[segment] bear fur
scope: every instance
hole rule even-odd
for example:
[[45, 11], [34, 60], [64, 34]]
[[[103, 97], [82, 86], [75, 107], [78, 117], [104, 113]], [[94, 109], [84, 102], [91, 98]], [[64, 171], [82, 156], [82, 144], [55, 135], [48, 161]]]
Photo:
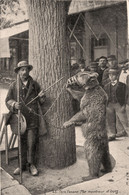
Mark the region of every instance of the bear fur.
[[63, 126], [66, 128], [67, 127], [72, 126], [70, 125], [81, 123], [82, 125], [82, 131], [85, 138], [84, 150], [88, 162], [89, 170], [90, 177], [93, 178], [99, 177], [99, 173], [101, 164], [102, 164], [104, 168], [104, 172], [109, 172], [112, 170], [111, 165], [110, 157], [109, 153], [108, 140], [106, 128], [106, 111], [107, 95], [99, 84], [97, 80], [97, 73], [84, 72], [76, 75], [68, 80], [67, 85], [67, 89], [75, 99], [75, 96], [73, 88], [74, 85], [78, 85], [81, 88], [85, 89], [85, 90], [80, 101], [80, 111], [76, 114], [69, 120], [65, 122]]

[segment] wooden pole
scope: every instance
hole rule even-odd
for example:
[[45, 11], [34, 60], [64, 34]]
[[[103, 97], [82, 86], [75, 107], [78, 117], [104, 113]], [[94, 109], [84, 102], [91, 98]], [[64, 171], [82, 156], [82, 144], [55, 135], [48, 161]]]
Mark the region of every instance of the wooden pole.
[[5, 154], [6, 158], [6, 162], [7, 166], [9, 163], [9, 159], [8, 146], [8, 135], [7, 126], [5, 125], [4, 129], [5, 127], [5, 148], [6, 156]]
[[[73, 36], [79, 45], [85, 53], [86, 57], [88, 57], [86, 51], [80, 42], [77, 38], [73, 32]], [[70, 28], [69, 27], [68, 25], [68, 31], [69, 29], [70, 33], [72, 32]]]
[[73, 34], [78, 22], [81, 15], [80, 13], [79, 15], [72, 30], [69, 37], [71, 38]]
[[104, 31], [107, 35], [110, 40], [113, 44], [114, 47], [121, 57], [123, 59], [124, 59], [123, 55], [121, 53], [118, 48], [117, 48], [115, 43], [114, 42], [112, 38], [105, 28], [103, 24], [101, 22], [99, 18], [98, 17], [98, 21], [100, 25], [103, 29]]
[[98, 38], [93, 30], [83, 15], [82, 13], [81, 15], [85, 23], [88, 27], [89, 29], [93, 34], [98, 41], [100, 39]]
[[[21, 130], [21, 112], [19, 108], [18, 110], [18, 143], [19, 157], [19, 161], [20, 175], [20, 183], [22, 183], [22, 166], [21, 151], [21, 138], [20, 134]], [[17, 102], [20, 103], [20, 78], [18, 73], [17, 76]]]

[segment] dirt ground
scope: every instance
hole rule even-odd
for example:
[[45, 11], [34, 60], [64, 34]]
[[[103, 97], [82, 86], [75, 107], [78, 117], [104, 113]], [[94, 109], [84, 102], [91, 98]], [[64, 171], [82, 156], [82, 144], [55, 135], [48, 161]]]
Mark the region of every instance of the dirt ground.
[[[85, 158], [83, 147], [82, 148], [84, 141], [84, 137], [82, 136], [81, 129], [77, 128], [79, 129], [76, 129], [76, 146], [77, 144], [76, 151], [77, 159], [76, 163], [71, 166], [68, 167], [60, 170], [55, 170], [47, 168], [44, 167], [39, 169], [39, 176], [33, 177], [32, 177], [28, 171], [23, 172], [22, 179], [23, 177], [23, 185], [29, 190], [32, 195], [43, 194], [43, 193], [59, 189], [63, 189], [65, 187], [75, 184], [83, 182], [83, 177], [84, 177], [88, 176], [89, 172], [88, 166], [87, 162]], [[10, 165], [5, 165], [5, 155], [3, 152], [1, 156], [2, 168], [4, 169], [17, 180], [19, 181], [20, 177], [19, 176], [15, 176], [14, 177], [13, 172], [18, 165], [18, 161], [15, 157], [15, 159], [10, 159], [9, 164]], [[2, 108], [1, 111], [6, 113], [7, 109], [4, 104], [4, 100], [7, 92], [7, 88], [2, 89], [0, 85], [0, 99], [2, 104]], [[12, 154], [12, 156], [16, 156], [17, 152], [15, 150], [13, 155], [13, 152], [10, 152], [10, 158]], [[115, 160], [111, 157], [112, 163], [114, 168]]]
[[[65, 187], [82, 182], [83, 182], [83, 177], [85, 177], [89, 174], [87, 161], [86, 161], [84, 153], [83, 148], [82, 146], [77, 146], [77, 159], [76, 163], [71, 166], [68, 167], [60, 170], [55, 170], [47, 168], [44, 167], [39, 169], [39, 176], [33, 177], [32, 177], [28, 171], [23, 172], [22, 179], [23, 177], [23, 185], [29, 190], [32, 195], [41, 194], [59, 189], [63, 189]], [[19, 181], [20, 177], [19, 176], [15, 176], [14, 177], [13, 172], [17, 166], [18, 162], [17, 159], [11, 159], [8, 166], [5, 163], [5, 154], [2, 154], [2, 168], [4, 169], [17, 180]], [[111, 158], [113, 166], [114, 168], [115, 162], [112, 156]]]

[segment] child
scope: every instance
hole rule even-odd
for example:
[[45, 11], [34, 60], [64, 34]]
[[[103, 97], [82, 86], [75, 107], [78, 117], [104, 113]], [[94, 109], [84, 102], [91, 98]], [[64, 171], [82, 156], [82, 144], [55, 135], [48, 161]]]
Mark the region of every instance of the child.
[[126, 101], [125, 97], [126, 91], [126, 86], [124, 83], [118, 82], [118, 80], [119, 70], [114, 68], [115, 69], [109, 69], [109, 76], [110, 82], [107, 84], [106, 84], [104, 88], [108, 96], [108, 102], [106, 111], [107, 123], [107, 128], [109, 139], [109, 141], [115, 140], [115, 139], [117, 136], [116, 120], [116, 116], [118, 116], [124, 128], [122, 132], [119, 133], [118, 137], [123, 136], [127, 136], [127, 132], [126, 132], [128, 127], [127, 126], [127, 119], [125, 107]]

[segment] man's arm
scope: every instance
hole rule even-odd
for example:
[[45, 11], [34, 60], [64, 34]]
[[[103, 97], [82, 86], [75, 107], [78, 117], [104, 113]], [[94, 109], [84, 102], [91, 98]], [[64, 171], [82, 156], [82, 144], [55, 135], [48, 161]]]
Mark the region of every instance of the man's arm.
[[36, 95], [38, 95], [38, 99], [40, 104], [43, 104], [44, 103], [46, 99], [46, 95], [44, 94], [43, 90], [41, 90], [39, 85], [36, 81], [35, 84]]

